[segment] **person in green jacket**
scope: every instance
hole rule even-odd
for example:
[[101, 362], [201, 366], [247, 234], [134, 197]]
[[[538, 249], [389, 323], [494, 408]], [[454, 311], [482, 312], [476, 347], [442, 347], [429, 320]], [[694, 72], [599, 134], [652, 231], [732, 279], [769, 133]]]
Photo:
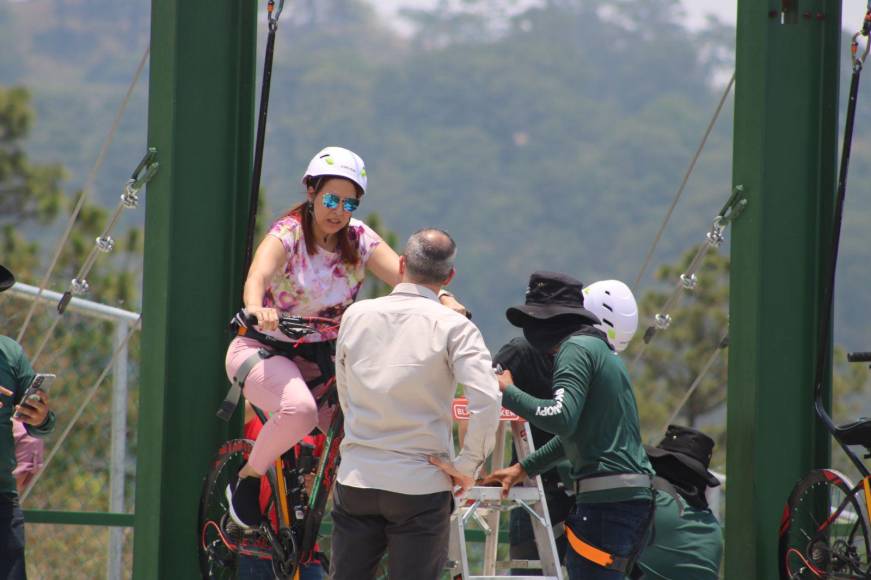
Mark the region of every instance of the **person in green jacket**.
[[[47, 394], [42, 393], [39, 400], [22, 402], [21, 398], [33, 379], [35, 374], [21, 346], [11, 338], [0, 336], [0, 578], [10, 580], [25, 580], [24, 520], [18, 501], [16, 482], [13, 472], [16, 465], [15, 446], [12, 429], [13, 414], [18, 410], [20, 417], [13, 420], [22, 422], [30, 435], [38, 437], [45, 436], [53, 430], [56, 416], [49, 410]], [[15, 281], [11, 271], [0, 265], [0, 292], [10, 289]]]
[[720, 482], [708, 469], [715, 441], [702, 432], [686, 427], [671, 425], [657, 447], [647, 447], [647, 453], [658, 476], [668, 481], [678, 493], [677, 498], [663, 492], [656, 495], [655, 533], [653, 543], [645, 548], [636, 566], [636, 571], [632, 577], [647, 580], [674, 580], [678, 579], [713, 580], [718, 579], [723, 550], [723, 536], [720, 524], [709, 508], [705, 492], [710, 487], [720, 486]]
[[570, 548], [565, 563], [571, 579], [598, 580], [622, 579], [627, 575], [648, 538], [653, 516], [653, 470], [641, 441], [638, 409], [626, 368], [615, 352], [605, 332], [594, 327], [602, 321], [583, 307], [582, 282], [564, 274], [537, 271], [531, 276], [524, 305], [509, 308], [506, 315], [510, 323], [521, 328], [527, 341], [542, 352], [555, 352], [552, 398], [542, 399], [531, 396], [515, 386], [509, 370], [499, 375], [500, 388], [503, 392], [503, 406], [525, 418], [533, 425], [557, 436], [521, 462], [494, 472], [484, 480], [484, 484], [501, 484], [506, 495], [512, 485], [545, 471], [564, 458], [569, 460], [578, 503], [565, 521]]

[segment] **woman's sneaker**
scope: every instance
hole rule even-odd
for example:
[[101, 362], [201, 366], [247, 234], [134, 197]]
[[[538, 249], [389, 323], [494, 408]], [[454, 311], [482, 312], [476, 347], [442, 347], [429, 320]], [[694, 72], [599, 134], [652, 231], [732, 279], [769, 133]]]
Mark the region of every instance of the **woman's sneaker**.
[[226, 489], [226, 497], [228, 501], [229, 513], [234, 522], [246, 529], [258, 526], [262, 519], [259, 500], [260, 490], [260, 477], [237, 478], [229, 483]]

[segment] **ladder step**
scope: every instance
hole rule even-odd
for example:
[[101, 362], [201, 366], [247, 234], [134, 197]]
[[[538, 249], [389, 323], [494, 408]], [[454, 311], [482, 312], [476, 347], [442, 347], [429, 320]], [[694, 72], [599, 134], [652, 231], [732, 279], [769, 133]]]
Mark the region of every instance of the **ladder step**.
[[496, 570], [524, 569], [539, 570], [543, 568], [540, 560], [514, 559], [513, 560], [499, 561], [495, 563]]
[[[494, 501], [497, 502], [503, 501], [501, 487], [481, 486], [474, 486], [468, 490], [464, 497], [468, 500]], [[538, 502], [541, 498], [537, 488], [533, 487], [516, 486], [511, 488], [505, 501], [519, 499], [527, 503], [531, 503]]]

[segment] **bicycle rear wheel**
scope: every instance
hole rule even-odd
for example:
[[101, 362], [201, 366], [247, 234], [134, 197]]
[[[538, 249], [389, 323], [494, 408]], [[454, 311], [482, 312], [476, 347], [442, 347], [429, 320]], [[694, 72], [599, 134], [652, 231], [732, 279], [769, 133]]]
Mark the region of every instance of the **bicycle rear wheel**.
[[869, 577], [871, 547], [863, 503], [855, 495], [862, 492], [861, 487], [854, 487], [845, 476], [831, 469], [819, 469], [809, 473], [796, 484], [785, 506], [780, 529], [779, 552], [780, 578], [786, 580], [811, 578], [842, 579], [863, 579]]
[[231, 579], [236, 577], [238, 547], [242, 539], [242, 530], [230, 519], [225, 493], [227, 485], [244, 463], [253, 446], [253, 442], [246, 439], [235, 439], [224, 442], [212, 462], [212, 466], [204, 482], [200, 500], [197, 532], [200, 572], [203, 579]]

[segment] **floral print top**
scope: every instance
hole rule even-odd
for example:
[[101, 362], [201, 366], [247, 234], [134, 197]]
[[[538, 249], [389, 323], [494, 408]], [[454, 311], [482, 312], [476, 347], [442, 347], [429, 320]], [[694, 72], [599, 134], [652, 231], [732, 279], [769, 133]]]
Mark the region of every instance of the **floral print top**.
[[[274, 276], [264, 296], [263, 306], [275, 308], [282, 312], [300, 316], [315, 316], [338, 319], [354, 301], [364, 281], [366, 264], [373, 251], [382, 241], [379, 235], [360, 220], [352, 218], [348, 226], [351, 241], [357, 243], [360, 259], [356, 265], [345, 263], [338, 252], [331, 252], [319, 247], [314, 255], [309, 255], [304, 238], [303, 227], [296, 215], [281, 217], [274, 223], [268, 233], [282, 242], [287, 256], [285, 267]], [[318, 342], [336, 339], [339, 330], [330, 330], [305, 336], [302, 342]], [[289, 339], [277, 331], [265, 333], [283, 340]]]

